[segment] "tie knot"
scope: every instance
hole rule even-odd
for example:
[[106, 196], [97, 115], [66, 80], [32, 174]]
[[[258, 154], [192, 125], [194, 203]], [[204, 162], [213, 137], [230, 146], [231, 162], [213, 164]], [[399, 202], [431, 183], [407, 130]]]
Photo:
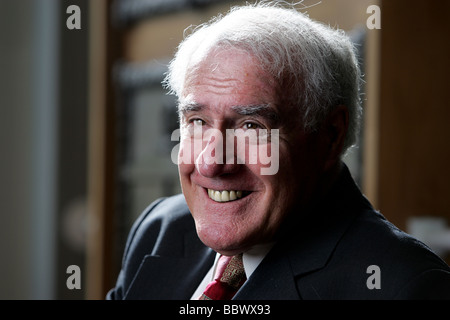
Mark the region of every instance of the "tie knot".
[[209, 284], [200, 298], [200, 300], [227, 300], [232, 299], [235, 294], [246, 280], [246, 277], [241, 254], [234, 256], [225, 256], [221, 255], [217, 263], [214, 281]]
[[245, 272], [242, 257], [242, 253], [231, 257], [222, 255], [219, 259], [217, 268], [216, 273], [215, 280], [219, 280], [221, 282], [225, 283], [234, 288], [239, 288], [242, 283], [246, 279]]

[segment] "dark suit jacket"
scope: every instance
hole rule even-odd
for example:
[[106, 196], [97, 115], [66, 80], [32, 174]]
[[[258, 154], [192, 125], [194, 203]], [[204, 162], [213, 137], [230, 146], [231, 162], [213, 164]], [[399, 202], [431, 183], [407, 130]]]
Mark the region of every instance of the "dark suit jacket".
[[[398, 229], [373, 209], [354, 183], [346, 167], [334, 188], [314, 208], [307, 217], [303, 217], [296, 223], [290, 223], [292, 227], [283, 231], [284, 236], [279, 239], [276, 244], [236, 295], [235, 299], [444, 299], [450, 299], [450, 268], [426, 246]], [[122, 268], [115, 287], [107, 295], [107, 299], [189, 299], [213, 263], [215, 252], [202, 244], [196, 233], [193, 219], [182, 194], [173, 197], [157, 200], [146, 209], [131, 230], [124, 254]], [[369, 289], [368, 282], [372, 283], [376, 276], [381, 289]], [[379, 266], [379, 273], [375, 273], [367, 268], [372, 265]]]

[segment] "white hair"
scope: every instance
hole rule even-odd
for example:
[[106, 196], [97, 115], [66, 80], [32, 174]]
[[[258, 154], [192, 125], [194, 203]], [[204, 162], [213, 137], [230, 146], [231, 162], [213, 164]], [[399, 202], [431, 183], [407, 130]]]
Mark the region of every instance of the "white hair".
[[258, 59], [262, 69], [275, 79], [284, 98], [301, 109], [304, 130], [308, 132], [317, 130], [322, 120], [338, 105], [346, 105], [349, 113], [349, 127], [344, 143], [343, 153], [355, 143], [361, 111], [359, 91], [361, 76], [353, 44], [347, 35], [341, 30], [336, 30], [313, 20], [292, 8], [285, 8], [272, 3], [262, 3], [232, 8], [227, 15], [215, 17], [209, 22], [198, 27], [179, 45], [177, 53], [171, 62], [164, 83], [171, 93], [181, 97], [183, 92], [185, 79], [211, 50], [224, 47], [238, 48], [248, 52]]

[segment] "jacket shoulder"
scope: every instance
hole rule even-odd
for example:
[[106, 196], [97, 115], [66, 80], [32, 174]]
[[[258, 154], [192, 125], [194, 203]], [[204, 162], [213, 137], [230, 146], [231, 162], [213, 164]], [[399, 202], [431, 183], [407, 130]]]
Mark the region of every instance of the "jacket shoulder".
[[107, 299], [122, 299], [133, 280], [144, 258], [149, 255], [174, 255], [178, 254], [184, 250], [184, 240], [188, 233], [195, 243], [195, 226], [191, 215], [183, 195], [179, 195], [158, 199], [148, 206], [135, 221], [129, 233], [123, 255], [121, 269], [115, 287], [108, 292]]
[[[435, 297], [450, 299], [450, 269], [447, 264], [423, 243], [396, 227], [375, 210], [366, 210], [359, 215], [340, 240], [327, 266], [317, 274], [328, 280], [326, 286], [315, 288], [316, 293], [323, 298], [331, 293], [330, 299], [407, 299], [418, 298], [423, 299]], [[330, 286], [336, 290], [329, 290]]]
[[127, 241], [124, 254], [124, 260], [129, 259], [128, 254], [133, 250], [143, 251], [141, 255], [151, 254], [160, 237], [166, 233], [173, 231], [178, 232], [182, 229], [192, 227], [192, 219], [183, 194], [173, 196], [157, 199], [145, 209], [135, 222], [130, 230]]

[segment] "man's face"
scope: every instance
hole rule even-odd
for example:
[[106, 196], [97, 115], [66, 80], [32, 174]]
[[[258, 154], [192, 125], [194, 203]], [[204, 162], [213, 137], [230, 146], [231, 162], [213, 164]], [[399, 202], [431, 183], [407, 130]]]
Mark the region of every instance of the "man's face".
[[[315, 138], [304, 133], [300, 124], [301, 116], [297, 110], [283, 103], [282, 91], [272, 79], [259, 69], [257, 61], [246, 52], [235, 49], [227, 49], [211, 54], [187, 77], [183, 94], [180, 100], [181, 124], [181, 139], [179, 157], [179, 171], [182, 189], [195, 222], [198, 235], [205, 244], [221, 254], [231, 255], [247, 250], [254, 245], [273, 241], [281, 224], [294, 207], [300, 207], [306, 203], [317, 181], [320, 164], [316, 156]], [[264, 128], [270, 133], [273, 129], [279, 130], [279, 140], [269, 139], [258, 141], [258, 147], [269, 155], [272, 152], [279, 152], [276, 156], [272, 154], [271, 161], [279, 161], [276, 173], [264, 175], [262, 169], [271, 166], [257, 157], [257, 161], [249, 161], [253, 141], [239, 147], [233, 138], [230, 143], [236, 148], [233, 155], [226, 153], [227, 130], [260, 134]], [[221, 132], [223, 139], [213, 138], [214, 134], [206, 134], [199, 140], [193, 133], [200, 128], [205, 132]], [[223, 150], [223, 162], [219, 163], [217, 156], [218, 151]], [[244, 158], [246, 163], [236, 160]]]

